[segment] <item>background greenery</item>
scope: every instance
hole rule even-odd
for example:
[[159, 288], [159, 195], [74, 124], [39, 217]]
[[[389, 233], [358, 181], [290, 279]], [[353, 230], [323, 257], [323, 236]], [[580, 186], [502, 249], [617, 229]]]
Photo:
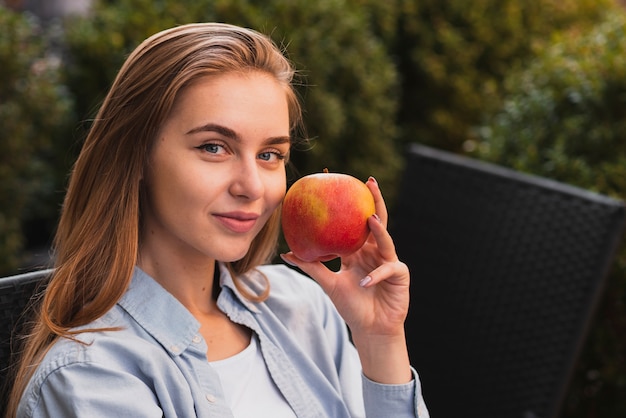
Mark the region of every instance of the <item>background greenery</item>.
[[72, 118], [72, 98], [62, 81], [62, 63], [59, 56], [54, 53], [44, 38], [44, 30], [35, 19], [12, 13], [0, 8], [0, 110], [0, 273], [12, 272], [20, 263], [27, 235], [34, 229], [43, 228], [48, 233], [56, 221], [58, 202], [63, 185], [59, 180], [60, 163], [67, 144], [63, 139]]
[[[393, 207], [398, 177], [403, 169], [402, 153], [407, 143], [416, 142], [463, 153], [615, 196], [626, 198], [625, 123], [626, 44], [624, 12], [610, 0], [539, 0], [527, 2], [508, 0], [442, 1], [430, 0], [155, 0], [97, 1], [90, 16], [42, 24], [34, 18], [0, 7], [0, 132], [0, 274], [9, 274], [24, 264], [30, 248], [49, 245], [68, 172], [93, 115], [125, 57], [144, 38], [164, 28], [193, 21], [225, 21], [258, 29], [286, 47], [299, 72], [310, 146], [294, 155], [295, 172], [290, 179], [326, 168], [363, 178], [373, 174], [379, 181], [389, 203]], [[626, 256], [621, 252], [610, 277], [608, 290], [569, 392], [563, 417], [626, 416], [620, 393], [625, 393]]]
[[[626, 17], [622, 14], [616, 14], [586, 33], [575, 30], [555, 35], [551, 45], [540, 53], [526, 69], [505, 78], [505, 101], [500, 111], [489, 116], [480, 132], [480, 139], [476, 147], [476, 156], [524, 171], [530, 172], [622, 199], [626, 198]], [[626, 417], [626, 372], [626, 245], [622, 244], [615, 266], [610, 274], [603, 302], [581, 359], [566, 407], [570, 416]], [[587, 415], [577, 411], [583, 398]]]

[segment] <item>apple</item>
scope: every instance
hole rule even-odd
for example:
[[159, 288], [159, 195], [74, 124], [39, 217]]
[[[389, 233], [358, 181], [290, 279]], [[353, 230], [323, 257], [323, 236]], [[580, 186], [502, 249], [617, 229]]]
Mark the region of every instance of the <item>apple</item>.
[[326, 261], [349, 255], [360, 249], [369, 235], [368, 218], [376, 212], [373, 196], [365, 183], [350, 175], [338, 173], [329, 173], [326, 168], [323, 173], [317, 173], [305, 176], [296, 181], [288, 190], [283, 201], [281, 220], [284, 237], [292, 253], [304, 261]]

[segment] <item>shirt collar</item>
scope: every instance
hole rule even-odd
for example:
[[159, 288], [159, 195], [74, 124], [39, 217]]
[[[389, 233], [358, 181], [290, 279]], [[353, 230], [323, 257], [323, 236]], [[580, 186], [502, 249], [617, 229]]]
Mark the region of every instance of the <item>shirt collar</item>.
[[[260, 313], [260, 311], [256, 305], [241, 294], [235, 285], [233, 278], [225, 264], [220, 262], [218, 264], [220, 272], [220, 284], [222, 288], [226, 287], [232, 292], [240, 304], [253, 313]], [[248, 287], [253, 292], [262, 291], [261, 285], [266, 285], [264, 280], [260, 277], [261, 273], [253, 268], [251, 271], [245, 274], [245, 282], [240, 280], [241, 285]], [[218, 306], [223, 307], [222, 293], [218, 299]]]
[[[167, 350], [173, 355], [178, 355], [190, 345], [199, 332], [200, 324], [190, 312], [172, 295], [150, 276], [139, 267], [135, 266], [132, 279], [129, 287], [118, 303], [118, 305], [131, 315], [137, 323], [151, 335]], [[239, 310], [236, 305], [243, 306], [248, 310], [254, 313], [261, 312], [256, 305], [244, 297], [234, 285], [234, 281], [226, 266], [222, 263], [218, 263], [220, 274], [220, 286], [230, 289], [230, 295], [225, 295], [223, 291], [218, 299], [218, 305], [226, 314]], [[260, 276], [260, 272], [253, 270], [246, 274], [246, 280], [244, 285], [251, 285], [251, 291], [259, 291], [261, 283], [265, 283]]]
[[150, 334], [167, 350], [173, 355], [178, 355], [188, 347], [199, 332], [200, 324], [186, 308], [172, 295], [140, 268], [136, 266], [128, 289], [118, 303], [136, 322]]

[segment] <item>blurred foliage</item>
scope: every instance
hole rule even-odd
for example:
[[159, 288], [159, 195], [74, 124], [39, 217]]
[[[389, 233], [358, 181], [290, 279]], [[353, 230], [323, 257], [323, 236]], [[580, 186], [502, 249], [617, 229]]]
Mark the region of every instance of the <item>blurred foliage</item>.
[[52, 52], [46, 41], [50, 38], [34, 17], [15, 13], [0, 5], [0, 78], [0, 120], [2, 124], [0, 131], [0, 272], [11, 272], [24, 262], [20, 255], [27, 244], [28, 228], [51, 228], [56, 221], [58, 193], [67, 169], [63, 162], [63, 153], [66, 147], [58, 147], [60, 137], [71, 118], [72, 100], [61, 82], [61, 59]]
[[[506, 97], [502, 109], [489, 119], [480, 131], [480, 140], [476, 145], [476, 155], [521, 171], [529, 172], [622, 199], [626, 199], [626, 14], [616, 13], [590, 32], [571, 31], [557, 35], [551, 46], [543, 51], [524, 71], [512, 75], [505, 81]], [[594, 323], [568, 396], [564, 417], [626, 417], [624, 397], [626, 390], [626, 255], [626, 242], [622, 242], [617, 261], [609, 276], [605, 297]]]
[[78, 16], [68, 17], [64, 24], [67, 67], [67, 84], [75, 99], [79, 117], [86, 130], [89, 126], [89, 117], [93, 117], [112, 83], [118, 71], [129, 53], [144, 39], [161, 30], [185, 23], [213, 19], [212, 0], [184, 1], [164, 1], [144, 0], [110, 1], [96, 1], [91, 15], [86, 17]]
[[398, 33], [392, 48], [397, 59], [402, 80], [403, 94], [400, 105], [399, 124], [403, 131], [403, 142], [419, 142], [454, 151], [461, 151], [466, 140], [472, 138], [472, 127], [479, 122], [483, 114], [497, 108], [501, 91], [501, 81], [508, 74], [523, 66], [527, 60], [547, 42], [553, 32], [576, 26], [583, 31], [597, 22], [608, 8], [615, 7], [614, 0], [540, 0], [527, 2], [516, 0], [439, 1], [435, 0], [398, 0], [399, 8]]

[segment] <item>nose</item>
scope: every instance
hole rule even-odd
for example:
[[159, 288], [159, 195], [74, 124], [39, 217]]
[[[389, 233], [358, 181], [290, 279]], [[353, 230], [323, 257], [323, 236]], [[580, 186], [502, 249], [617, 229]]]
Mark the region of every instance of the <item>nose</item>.
[[230, 188], [230, 192], [233, 196], [250, 200], [254, 200], [258, 199], [263, 195], [264, 189], [264, 185], [261, 173], [255, 158], [254, 161], [246, 159], [234, 166], [232, 182]]

